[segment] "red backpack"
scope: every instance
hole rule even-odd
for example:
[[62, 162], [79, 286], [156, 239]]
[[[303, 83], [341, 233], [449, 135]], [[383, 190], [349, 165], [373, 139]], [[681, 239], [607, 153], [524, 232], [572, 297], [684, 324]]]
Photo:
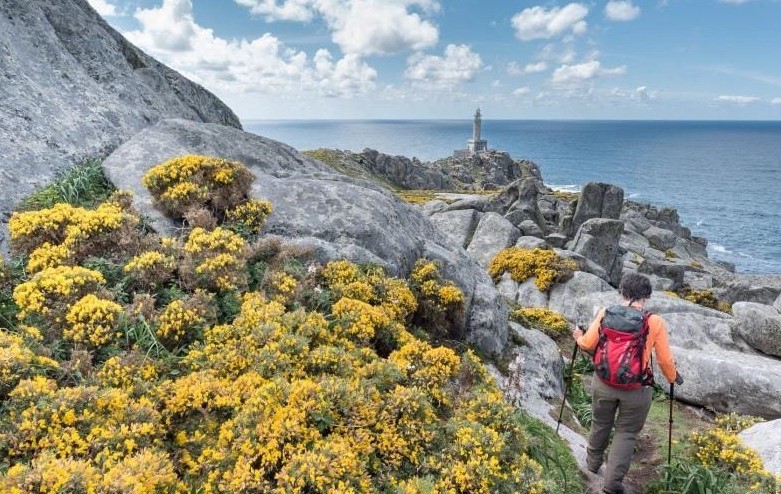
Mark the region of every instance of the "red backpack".
[[615, 306], [607, 309], [599, 330], [599, 338], [594, 355], [595, 375], [606, 384], [616, 388], [630, 390], [653, 384], [653, 374], [651, 366], [642, 361], [649, 330], [648, 319], [652, 313], [646, 311], [640, 312], [631, 308], [620, 306]]

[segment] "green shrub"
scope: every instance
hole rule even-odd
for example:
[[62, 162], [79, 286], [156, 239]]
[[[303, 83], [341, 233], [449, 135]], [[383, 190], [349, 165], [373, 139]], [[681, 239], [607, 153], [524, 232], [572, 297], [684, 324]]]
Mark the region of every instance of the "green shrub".
[[21, 211], [50, 208], [59, 203], [66, 203], [73, 206], [91, 208], [104, 201], [115, 191], [115, 187], [106, 179], [102, 169], [102, 160], [95, 158], [90, 158], [78, 164], [56, 178], [54, 182], [34, 192], [15, 209]]

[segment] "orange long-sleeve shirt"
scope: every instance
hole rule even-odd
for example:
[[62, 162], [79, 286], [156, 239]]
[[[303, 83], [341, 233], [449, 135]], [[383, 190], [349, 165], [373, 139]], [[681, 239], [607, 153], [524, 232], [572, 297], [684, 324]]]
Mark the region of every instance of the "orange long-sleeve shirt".
[[[659, 366], [668, 382], [672, 383], [676, 379], [677, 371], [669, 344], [666, 324], [661, 317], [653, 314], [648, 318], [649, 332], [644, 351], [643, 360], [648, 366], [650, 362], [651, 351], [653, 349]], [[577, 341], [578, 346], [588, 352], [594, 352], [599, 339], [599, 329], [606, 310], [602, 309], [586, 331]]]

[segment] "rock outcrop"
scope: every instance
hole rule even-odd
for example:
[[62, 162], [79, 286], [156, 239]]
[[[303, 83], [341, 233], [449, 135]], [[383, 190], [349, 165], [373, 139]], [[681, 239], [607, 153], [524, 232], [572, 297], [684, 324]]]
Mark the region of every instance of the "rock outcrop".
[[781, 358], [781, 314], [772, 306], [748, 302], [740, 302], [733, 305], [733, 313], [735, 317], [733, 332], [740, 337], [755, 349], [765, 354]]
[[446, 158], [431, 162], [422, 162], [416, 158], [389, 155], [368, 148], [359, 153], [337, 150], [319, 149], [304, 153], [327, 164], [339, 172], [358, 178], [377, 181], [394, 188], [409, 189], [444, 190], [470, 190], [474, 191], [499, 189], [523, 177], [540, 177], [540, 171], [536, 164], [527, 160], [513, 160], [508, 153], [493, 151], [472, 157], [460, 158]]
[[776, 476], [781, 478], [781, 419], [780, 419], [757, 424], [739, 433], [739, 437], [743, 441], [745, 445], [754, 450], [759, 454], [763, 461], [763, 465], [766, 470]]
[[183, 118], [240, 127], [240, 122], [233, 112], [211, 93], [140, 51], [106, 23], [89, 5], [87, 0], [4, 0], [0, 5], [0, 187], [0, 213], [8, 213], [15, 203], [38, 186], [47, 183], [55, 173], [84, 158], [104, 155], [140, 129], [165, 118]]
[[320, 261], [338, 258], [383, 265], [394, 275], [407, 275], [417, 258], [426, 257], [439, 262], [444, 276], [454, 281], [465, 293], [465, 314], [455, 337], [471, 341], [489, 354], [500, 353], [507, 340], [507, 309], [486, 272], [469, 259], [461, 248], [453, 244], [417, 210], [375, 184], [334, 173], [329, 167], [283, 144], [232, 128], [183, 120], [166, 120], [143, 130], [113, 152], [103, 163], [107, 177], [119, 188], [133, 190], [136, 208], [149, 217], [154, 228], [165, 233], [177, 226], [152, 207], [152, 197], [141, 185], [141, 178], [148, 168], [174, 156], [193, 153], [219, 156], [245, 163], [256, 177], [251, 192], [253, 197], [271, 200], [274, 210], [263, 229], [267, 234], [279, 236], [311, 249]]

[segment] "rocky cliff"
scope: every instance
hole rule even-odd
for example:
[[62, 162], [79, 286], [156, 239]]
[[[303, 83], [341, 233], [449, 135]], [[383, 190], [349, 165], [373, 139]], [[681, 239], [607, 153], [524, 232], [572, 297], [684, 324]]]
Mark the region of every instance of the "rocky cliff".
[[446, 158], [431, 162], [422, 162], [416, 158], [389, 155], [368, 148], [359, 153], [339, 150], [321, 149], [305, 152], [310, 156], [327, 164], [338, 171], [348, 175], [376, 181], [392, 188], [407, 189], [478, 191], [498, 189], [524, 177], [540, 177], [539, 168], [533, 162], [526, 160], [514, 160], [507, 152], [491, 151], [478, 156], [462, 158]]
[[38, 185], [46, 183], [56, 172], [85, 157], [106, 154], [137, 131], [164, 118], [181, 118], [240, 127], [240, 122], [233, 112], [211, 93], [140, 51], [106, 23], [84, 0], [3, 0], [0, 4], [0, 169], [0, 213], [6, 214], [16, 202]]

